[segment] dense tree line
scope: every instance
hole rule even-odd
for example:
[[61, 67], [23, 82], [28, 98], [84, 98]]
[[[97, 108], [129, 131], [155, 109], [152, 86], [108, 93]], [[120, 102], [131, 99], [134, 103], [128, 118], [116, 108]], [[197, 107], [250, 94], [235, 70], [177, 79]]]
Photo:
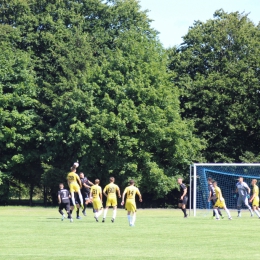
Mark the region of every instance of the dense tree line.
[[204, 23], [197, 20], [183, 39], [183, 43], [177, 48], [169, 50], [170, 63], [168, 68], [176, 73], [173, 78], [173, 83], [179, 87], [182, 113], [183, 118], [193, 120], [198, 136], [206, 141], [207, 147], [203, 153], [207, 162], [259, 162], [260, 120], [260, 47], [260, 25], [256, 26], [248, 19], [247, 15], [236, 12], [228, 14], [220, 10], [215, 12], [214, 18]]
[[99, 178], [104, 184], [112, 174], [120, 186], [125, 186], [128, 179], [134, 178], [148, 201], [167, 197], [176, 186], [176, 177], [180, 175], [186, 177], [189, 173], [189, 163], [200, 161], [255, 161], [259, 155], [257, 144], [259, 136], [258, 126], [259, 88], [259, 27], [252, 24], [244, 14], [234, 13], [228, 14], [221, 10], [215, 13], [214, 18], [204, 23], [198, 21], [190, 28], [181, 45], [168, 50], [164, 49], [158, 39], [157, 31], [152, 30], [148, 13], [141, 11], [137, 0], [84, 0], [78, 1], [42, 0], [11, 0], [1, 1], [0, 8], [0, 191], [0, 197], [6, 200], [11, 196], [21, 196], [29, 193], [30, 199], [37, 192], [47, 201], [56, 194], [58, 182], [65, 181], [67, 172], [74, 161], [80, 160], [80, 169], [90, 178]]
[[21, 188], [21, 183], [30, 188], [30, 198], [37, 188], [41, 190], [45, 199], [56, 191], [58, 182], [64, 180], [71, 164], [78, 159], [82, 170], [91, 178], [100, 178], [104, 184], [110, 175], [114, 175], [120, 185], [125, 185], [128, 178], [134, 178], [142, 190], [154, 199], [163, 197], [176, 187], [175, 175], [180, 174], [187, 174], [187, 167], [191, 161], [199, 155], [201, 143], [193, 134], [193, 126], [190, 121], [182, 120], [179, 111], [179, 96], [177, 87], [172, 86], [167, 68], [167, 56], [154, 31], [150, 26], [150, 20], [145, 12], [141, 12], [138, 4], [135, 0], [116, 1], [84, 0], [80, 1], [2, 1], [0, 8], [1, 38], [1, 100], [0, 104], [1, 122], [1, 170], [2, 192], [15, 187]]

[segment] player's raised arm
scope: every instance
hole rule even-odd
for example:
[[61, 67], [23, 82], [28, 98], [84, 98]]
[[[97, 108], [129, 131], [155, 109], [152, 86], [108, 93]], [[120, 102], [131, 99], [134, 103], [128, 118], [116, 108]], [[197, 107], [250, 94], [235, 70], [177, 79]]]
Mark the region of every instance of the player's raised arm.
[[92, 186], [95, 185], [90, 181], [88, 179], [88, 183]]

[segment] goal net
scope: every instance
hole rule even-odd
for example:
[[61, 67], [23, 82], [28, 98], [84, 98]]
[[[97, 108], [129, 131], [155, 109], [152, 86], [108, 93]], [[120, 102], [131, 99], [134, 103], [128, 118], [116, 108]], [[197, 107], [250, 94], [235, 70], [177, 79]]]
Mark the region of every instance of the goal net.
[[239, 176], [243, 176], [244, 180], [252, 189], [251, 184], [252, 179], [257, 179], [260, 183], [260, 164], [222, 164], [218, 163], [214, 164], [212, 163], [210, 164], [194, 164], [191, 171], [191, 183], [190, 184], [193, 190], [192, 194], [190, 195], [190, 209], [193, 205], [193, 215], [196, 216], [197, 209], [198, 210], [212, 209], [212, 204], [208, 200], [209, 193], [207, 180], [209, 176], [214, 180], [216, 180], [221, 190], [227, 206], [230, 209], [236, 209], [237, 200], [236, 187], [237, 180]]

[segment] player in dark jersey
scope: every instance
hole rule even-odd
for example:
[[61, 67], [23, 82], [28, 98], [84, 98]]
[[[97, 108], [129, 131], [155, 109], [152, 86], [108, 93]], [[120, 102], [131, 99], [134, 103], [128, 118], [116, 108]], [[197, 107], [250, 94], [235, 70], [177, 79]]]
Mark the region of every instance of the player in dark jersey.
[[181, 194], [178, 206], [180, 207], [184, 214], [184, 218], [187, 218], [186, 207], [188, 199], [187, 193], [187, 189], [186, 185], [182, 183], [183, 179], [179, 177], [177, 181], [180, 186], [180, 192]]
[[[209, 193], [208, 202], [212, 201], [212, 205], [214, 206], [217, 200], [216, 194], [215, 192], [215, 188], [213, 186], [213, 180], [210, 176], [207, 180], [208, 182], [208, 191]], [[218, 213], [221, 217], [223, 219], [224, 217], [221, 212], [219, 208], [217, 208]], [[211, 218], [215, 218], [215, 212], [213, 208], [213, 217]]]
[[76, 208], [76, 219], [81, 219], [81, 217], [79, 215], [80, 205], [80, 201], [79, 196], [76, 192], [75, 197], [75, 207], [72, 203], [71, 197], [70, 200], [71, 205], [70, 207], [70, 211], [72, 217], [72, 213], [75, 208]]
[[90, 189], [92, 185], [95, 185], [90, 181], [89, 181], [87, 177], [84, 177], [84, 173], [82, 172], [81, 171], [79, 176], [82, 184], [82, 186], [81, 193], [83, 197], [84, 203], [84, 208], [82, 212], [85, 217], [86, 215], [86, 210], [88, 203], [90, 203], [91, 202], [90, 197]]
[[64, 220], [65, 216], [62, 210], [65, 209], [71, 222], [73, 222], [73, 219], [71, 218], [70, 207], [70, 197], [69, 192], [66, 188], [65, 190], [64, 187], [63, 183], [60, 183], [59, 186], [60, 190], [58, 192], [58, 198], [59, 208], [59, 212], [62, 216], [62, 221]]

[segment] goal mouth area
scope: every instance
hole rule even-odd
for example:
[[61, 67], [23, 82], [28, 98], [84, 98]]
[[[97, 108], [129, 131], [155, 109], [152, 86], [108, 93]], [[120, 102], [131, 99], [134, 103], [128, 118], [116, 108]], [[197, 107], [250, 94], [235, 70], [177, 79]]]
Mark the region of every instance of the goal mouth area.
[[[209, 195], [208, 184], [208, 178], [210, 177], [217, 182], [221, 190], [226, 203], [227, 208], [232, 209], [237, 209], [237, 199], [238, 195], [236, 192], [236, 186], [239, 177], [243, 177], [248, 186], [252, 189], [251, 183], [252, 179], [256, 179], [260, 184], [260, 163], [248, 164], [237, 164], [239, 163], [233, 164], [209, 163], [211, 164], [203, 163], [191, 165], [190, 172], [190, 184], [193, 190], [190, 194], [190, 211], [193, 207], [193, 215], [196, 216], [196, 210], [203, 211], [211, 211], [213, 206], [211, 202], [208, 202]], [[244, 204], [242, 208], [246, 208]]]

